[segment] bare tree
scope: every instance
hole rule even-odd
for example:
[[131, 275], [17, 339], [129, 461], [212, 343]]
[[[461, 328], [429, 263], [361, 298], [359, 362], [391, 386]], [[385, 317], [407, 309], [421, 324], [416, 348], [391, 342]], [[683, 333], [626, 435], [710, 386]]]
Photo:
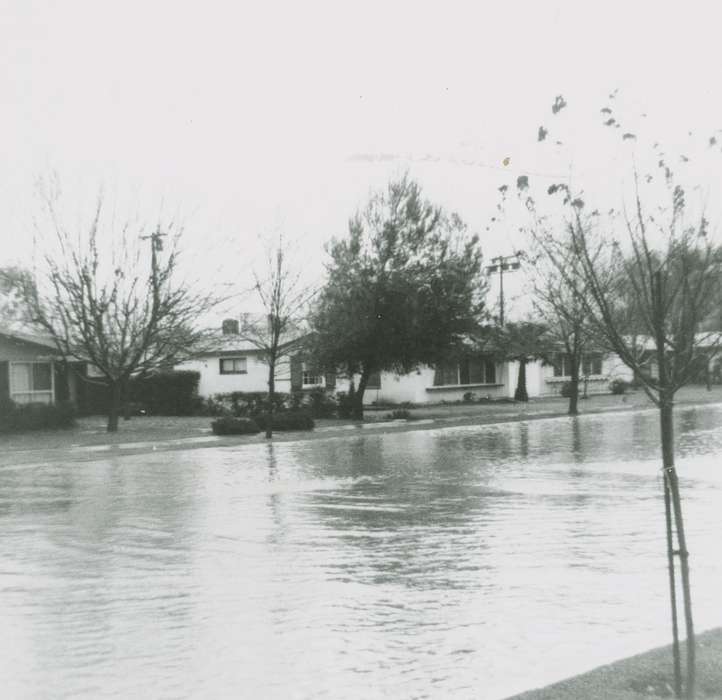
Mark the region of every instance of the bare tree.
[[[107, 429], [111, 433], [118, 429], [118, 417], [128, 381], [156, 369], [170, 367], [196, 353], [208, 335], [197, 327], [197, 320], [215, 303], [211, 296], [194, 292], [188, 284], [178, 279], [179, 232], [172, 235], [173, 225], [147, 233], [126, 222], [114, 244], [101, 245], [99, 238], [106, 221], [102, 198], [98, 199], [88, 231], [79, 230], [73, 235], [64, 228], [56, 212], [53, 198], [47, 197], [46, 202], [50, 218], [51, 236], [57, 244], [57, 250], [44, 256], [43, 269], [24, 285], [23, 293], [32, 321], [50, 335], [65, 361], [85, 361], [94, 367], [110, 394]], [[170, 240], [166, 250], [162, 239], [167, 236]], [[138, 241], [147, 241], [148, 248]]]
[[264, 318], [256, 322], [246, 322], [240, 329], [241, 336], [259, 350], [262, 358], [268, 367], [268, 387], [265, 437], [271, 439], [273, 432], [273, 418], [275, 402], [275, 386], [278, 368], [282, 358], [299, 345], [301, 340], [301, 330], [299, 325], [314, 291], [302, 281], [301, 271], [291, 266], [283, 237], [279, 236], [277, 243], [268, 253], [263, 274], [254, 271], [254, 291], [264, 311]]
[[[568, 412], [571, 416], [578, 415], [578, 404], [580, 380], [583, 375], [587, 377], [589, 368], [585, 366], [585, 357], [589, 352], [602, 350], [603, 345], [593, 325], [588, 311], [591, 292], [585, 278], [583, 266], [577, 257], [572, 236], [557, 237], [545, 228], [543, 222], [537, 220], [531, 231], [535, 245], [539, 252], [536, 257], [531, 279], [534, 309], [537, 315], [548, 326], [553, 341], [561, 348], [567, 360], [571, 387]], [[559, 274], [558, 267], [564, 268], [564, 275]]]
[[[682, 686], [676, 589], [675, 556], [679, 559], [686, 639], [686, 697], [693, 698], [695, 690], [695, 645], [689, 563], [678, 476], [675, 466], [673, 412], [675, 392], [691, 380], [697, 368], [700, 352], [710, 357], [720, 349], [719, 331], [701, 332], [702, 323], [710, 316], [719, 299], [721, 262], [718, 250], [709, 239], [707, 221], [702, 214], [692, 226], [684, 222], [685, 204], [682, 187], [670, 184], [671, 204], [662, 217], [648, 214], [644, 208], [637, 178], [633, 211], [623, 217], [628, 249], [624, 250], [623, 241], [614, 236], [594, 237], [595, 215], [583, 215], [584, 203], [580, 198], [569, 201], [571, 209], [568, 226], [574, 253], [582, 272], [582, 281], [571, 273], [564, 258], [551, 253], [550, 258], [567, 285], [577, 292], [586, 312], [608, 344], [640, 380], [646, 393], [659, 409], [664, 487], [665, 512], [673, 635], [675, 691], [681, 698]], [[650, 358], [656, 363], [656, 373], [648, 371]], [[632, 332], [630, 321], [638, 327]]]

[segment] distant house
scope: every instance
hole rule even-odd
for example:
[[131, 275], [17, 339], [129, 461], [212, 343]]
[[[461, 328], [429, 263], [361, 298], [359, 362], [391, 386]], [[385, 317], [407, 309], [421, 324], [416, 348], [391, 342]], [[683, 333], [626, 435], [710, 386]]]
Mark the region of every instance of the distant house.
[[[198, 391], [200, 396], [204, 397], [233, 392], [264, 392], [268, 390], [268, 365], [262, 351], [246, 338], [236, 319], [223, 320], [222, 329], [215, 341], [207, 344], [207, 349], [198, 354], [194, 358], [175, 365], [176, 370], [197, 371], [200, 375]], [[295, 330], [282, 339], [275, 375], [275, 390], [281, 393], [290, 393], [293, 388], [301, 388], [304, 381], [311, 382], [305, 388], [312, 388], [317, 380], [300, 358], [299, 345], [304, 333], [300, 331]]]
[[74, 372], [69, 371], [51, 340], [42, 336], [8, 331], [0, 331], [0, 398], [6, 397], [19, 404], [34, 403], [52, 403], [62, 400], [77, 400], [79, 382]]
[[[410, 373], [378, 372], [370, 377], [364, 396], [365, 403], [408, 403], [418, 404], [462, 401], [466, 398], [512, 399], [515, 392], [519, 368], [519, 362], [499, 361], [492, 355], [472, 350], [471, 344], [465, 353], [433, 366], [422, 366]], [[261, 351], [246, 339], [236, 320], [226, 320], [214, 346], [190, 360], [177, 365], [175, 369], [194, 370], [200, 372], [199, 393], [203, 397], [232, 392], [265, 392], [268, 388], [268, 367]], [[304, 333], [296, 330], [284, 339], [275, 379], [276, 391], [286, 393], [322, 388], [333, 393], [348, 392], [352, 378], [358, 388], [359, 376], [351, 378], [319, 370], [303, 346]], [[587, 394], [606, 393], [613, 378], [632, 380], [632, 373], [615, 354], [589, 353], [583, 357], [580, 372], [580, 391]], [[566, 355], [559, 353], [547, 362], [533, 361], [527, 363], [527, 390], [530, 397], [558, 396], [566, 382], [570, 381], [570, 362]]]

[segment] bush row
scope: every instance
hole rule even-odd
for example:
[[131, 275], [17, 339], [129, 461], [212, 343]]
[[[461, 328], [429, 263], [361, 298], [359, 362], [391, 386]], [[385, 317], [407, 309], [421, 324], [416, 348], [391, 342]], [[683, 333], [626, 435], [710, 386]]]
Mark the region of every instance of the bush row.
[[[636, 388], [633, 383], [631, 383], [621, 378], [615, 378], [608, 385], [609, 390], [612, 394], [619, 395], [624, 394], [630, 388]], [[560, 395], [565, 398], [570, 398], [572, 394], [573, 386], [571, 382], [564, 382], [560, 389]], [[582, 381], [578, 386], [578, 391], [580, 391], [582, 386]]]
[[[268, 417], [263, 413], [250, 417], [243, 417], [226, 415], [218, 418], [211, 423], [213, 434], [221, 435], [256, 434], [266, 429]], [[308, 413], [301, 411], [284, 411], [273, 415], [272, 422], [273, 431], [311, 430], [314, 426], [314, 421]]]
[[33, 430], [68, 428], [72, 427], [75, 423], [76, 410], [73, 404], [67, 401], [50, 404], [33, 403], [29, 404], [17, 404], [8, 398], [3, 398], [0, 402], [0, 432], [17, 432]]
[[[263, 392], [232, 392], [213, 395], [202, 402], [201, 415], [218, 416], [254, 417], [266, 413], [268, 405], [267, 394]], [[313, 418], [327, 418], [333, 416], [338, 409], [337, 401], [320, 387], [309, 392], [298, 392], [291, 394], [277, 392], [274, 397], [273, 411], [279, 415], [287, 411], [304, 411]]]
[[164, 415], [173, 416], [196, 415], [200, 412], [202, 405], [202, 399], [198, 396], [199, 372], [174, 370], [155, 372], [140, 378], [131, 379], [129, 387], [129, 401], [151, 415]]

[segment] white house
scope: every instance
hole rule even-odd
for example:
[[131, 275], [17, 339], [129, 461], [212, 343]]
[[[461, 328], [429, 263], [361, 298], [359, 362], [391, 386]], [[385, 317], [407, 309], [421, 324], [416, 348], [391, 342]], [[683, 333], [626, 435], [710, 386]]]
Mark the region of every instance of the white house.
[[[471, 358], [445, 363], [436, 368], [422, 367], [416, 371], [402, 375], [391, 372], [378, 373], [370, 378], [364, 397], [365, 403], [384, 402], [400, 403], [405, 402], [417, 404], [461, 401], [467, 396], [477, 399], [486, 398], [492, 399], [513, 398], [517, 385], [519, 362], [497, 362], [487, 356], [481, 355], [476, 358]], [[632, 373], [616, 355], [590, 354], [583, 359], [580, 390], [591, 394], [608, 392], [610, 382], [617, 378], [632, 380]], [[559, 396], [564, 384], [570, 380], [568, 359], [560, 354], [553, 364], [546, 364], [541, 361], [527, 362], [526, 374], [527, 392], [530, 397]], [[337, 391], [348, 391], [349, 380], [339, 379], [336, 386]], [[354, 379], [358, 386], [358, 376]]]

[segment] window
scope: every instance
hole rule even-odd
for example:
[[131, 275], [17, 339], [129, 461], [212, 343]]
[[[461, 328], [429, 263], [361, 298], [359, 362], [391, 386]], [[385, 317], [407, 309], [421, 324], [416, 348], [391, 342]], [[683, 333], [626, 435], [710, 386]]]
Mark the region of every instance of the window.
[[434, 386], [455, 385], [490, 384], [496, 383], [496, 364], [491, 358], [477, 357], [475, 358], [464, 358], [457, 362], [448, 362], [437, 366], [434, 379]]
[[231, 358], [220, 358], [220, 374], [243, 374], [247, 373], [247, 358], [243, 357], [235, 357]]
[[315, 385], [319, 385], [323, 384], [323, 377], [315, 372], [310, 370], [304, 369], [302, 375], [302, 383], [304, 386]]
[[18, 403], [52, 403], [53, 397], [53, 383], [52, 362], [10, 362], [10, 395], [12, 400]]
[[[580, 371], [580, 376], [602, 375], [602, 355], [598, 353], [594, 353], [583, 356]], [[556, 358], [554, 365], [554, 377], [566, 377], [571, 376], [571, 359], [569, 355], [563, 355], [559, 354]]]
[[380, 372], [372, 372], [369, 377], [367, 382], [366, 389], [377, 390], [381, 389], [381, 383]]
[[582, 369], [582, 373], [584, 376], [591, 375], [602, 375], [602, 358], [601, 354], [591, 354], [586, 356], [583, 358]]
[[554, 364], [554, 377], [562, 377], [571, 376], [571, 359], [569, 355], [561, 354], [556, 356]]

